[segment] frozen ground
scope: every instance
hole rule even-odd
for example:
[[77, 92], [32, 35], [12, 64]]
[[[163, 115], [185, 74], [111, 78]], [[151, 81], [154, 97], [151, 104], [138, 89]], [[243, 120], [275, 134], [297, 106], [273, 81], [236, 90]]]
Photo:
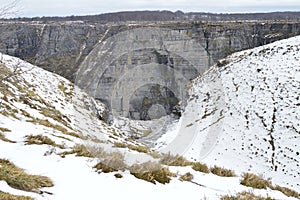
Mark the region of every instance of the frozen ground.
[[[276, 42], [272, 44], [237, 53], [221, 61], [202, 76], [193, 80], [189, 93], [190, 97], [185, 111], [176, 128], [160, 138], [156, 143], [165, 145], [158, 147], [162, 151], [169, 151], [185, 155], [188, 159], [202, 161], [211, 165], [215, 164], [234, 169], [238, 172], [251, 172], [264, 175], [275, 183], [300, 191], [300, 81], [300, 36]], [[175, 139], [169, 140], [168, 135], [176, 135]]]

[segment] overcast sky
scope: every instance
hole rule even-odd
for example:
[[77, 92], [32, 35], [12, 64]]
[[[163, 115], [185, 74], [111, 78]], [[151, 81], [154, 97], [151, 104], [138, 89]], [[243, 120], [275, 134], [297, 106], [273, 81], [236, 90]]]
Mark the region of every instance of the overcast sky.
[[[261, 12], [284, 11], [300, 11], [300, 0], [19, 0], [18, 6], [19, 14], [16, 16], [25, 16], [29, 17], [40, 16], [58, 16], [81, 15], [86, 15], [120, 11], [137, 10], [169, 10], [173, 11], [180, 10], [186, 12], [196, 11], [197, 12], [214, 12], [219, 13], [242, 12]], [[14, 0], [0, 0], [0, 8]]]

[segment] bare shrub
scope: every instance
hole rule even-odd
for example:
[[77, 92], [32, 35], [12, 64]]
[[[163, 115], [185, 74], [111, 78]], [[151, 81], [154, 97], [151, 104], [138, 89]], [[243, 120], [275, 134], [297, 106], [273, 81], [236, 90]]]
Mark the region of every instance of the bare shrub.
[[272, 188], [272, 185], [270, 181], [268, 180], [263, 179], [262, 177], [251, 173], [244, 173], [243, 176], [243, 178], [240, 183], [245, 186], [251, 187], [259, 189], [266, 189], [267, 187]]
[[185, 173], [184, 175], [180, 176], [180, 179], [178, 180], [185, 181], [192, 181], [194, 177], [194, 176], [189, 172]]
[[95, 171], [101, 172], [108, 173], [121, 170], [122, 171], [124, 171], [127, 167], [127, 166], [124, 161], [124, 155], [119, 152], [113, 152], [105, 155], [105, 157], [100, 160], [94, 167], [97, 170]]
[[136, 164], [130, 167], [130, 171], [132, 175], [133, 175], [137, 178], [156, 184], [156, 182], [163, 183], [161, 184], [169, 183], [172, 177], [176, 176], [175, 174], [170, 172], [168, 168], [162, 167], [159, 163], [155, 162], [149, 162], [151, 161], [144, 163], [140, 164]]
[[233, 170], [223, 168], [221, 167], [215, 166], [210, 169], [210, 170], [213, 174], [224, 177], [232, 177], [236, 176], [236, 175]]
[[257, 196], [252, 193], [248, 192], [239, 192], [241, 193], [237, 193], [236, 196], [228, 195], [223, 196], [219, 199], [224, 200], [275, 200], [269, 197], [266, 198], [261, 196]]
[[192, 165], [193, 163], [189, 161], [182, 156], [178, 155], [173, 155], [170, 153], [166, 154], [164, 154], [160, 161], [162, 164], [172, 166], [185, 166]]
[[203, 164], [199, 162], [196, 162], [192, 164], [192, 169], [195, 169], [193, 170], [205, 173], [209, 173], [210, 171], [207, 165], [205, 164]]

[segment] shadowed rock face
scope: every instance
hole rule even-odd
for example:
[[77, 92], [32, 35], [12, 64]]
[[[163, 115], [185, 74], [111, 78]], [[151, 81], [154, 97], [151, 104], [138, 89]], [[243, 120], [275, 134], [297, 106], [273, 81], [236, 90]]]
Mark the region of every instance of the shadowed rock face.
[[134, 24], [90, 24], [78, 22], [56, 22], [44, 24], [40, 22], [29, 22], [25, 23], [13, 22], [6, 22], [0, 23], [0, 50], [5, 53], [19, 57], [50, 71], [57, 73], [76, 83], [87, 92], [96, 98], [105, 102], [114, 114], [137, 119], [152, 119], [171, 113], [174, 105], [186, 98], [186, 84], [191, 79], [202, 73], [218, 60], [233, 52], [258, 46], [278, 40], [300, 34], [300, 22], [209, 22], [205, 23], [185, 21], [187, 22], [138, 22]]
[[142, 119], [147, 120], [159, 118], [166, 115], [171, 114], [177, 104], [179, 100], [171, 90], [167, 88], [157, 84], [146, 84], [136, 90], [131, 96], [129, 103], [129, 118], [136, 119]]
[[181, 31], [163, 28], [148, 27], [144, 28], [139, 28], [121, 32], [109, 38], [97, 45], [81, 64], [78, 71], [75, 83], [96, 98], [101, 99], [108, 104], [114, 114], [137, 119], [144, 119], [158, 118], [163, 115], [170, 114], [176, 104], [185, 97], [186, 86], [189, 80], [194, 78], [207, 69], [209, 57], [203, 46], [194, 39], [188, 36], [187, 31]]

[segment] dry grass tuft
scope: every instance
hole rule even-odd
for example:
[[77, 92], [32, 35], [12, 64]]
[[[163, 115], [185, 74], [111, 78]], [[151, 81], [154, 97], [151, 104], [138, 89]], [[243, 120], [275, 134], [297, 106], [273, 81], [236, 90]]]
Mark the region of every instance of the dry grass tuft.
[[160, 161], [162, 164], [172, 166], [188, 166], [193, 164], [193, 162], [189, 161], [182, 156], [178, 155], [173, 155], [170, 153], [166, 154], [164, 154]]
[[51, 106], [49, 106], [45, 108], [41, 108], [40, 111], [41, 109], [40, 113], [46, 117], [47, 117], [51, 118], [57, 122], [58, 122], [71, 129], [71, 127], [69, 127], [69, 124], [71, 121], [67, 116], [62, 114], [61, 112], [57, 110], [53, 107]]
[[7, 139], [1, 132], [0, 134], [0, 140], [5, 141], [3, 142], [15, 143], [17, 142]]
[[60, 156], [65, 157], [67, 155], [72, 154], [76, 154], [76, 156], [83, 157], [88, 157], [92, 158], [95, 157], [93, 153], [85, 146], [81, 144], [76, 144], [72, 149], [72, 150], [67, 152], [63, 152], [59, 154]]
[[64, 139], [62, 140], [72, 141], [72, 140], [66, 137], [53, 134], [50, 134], [53, 136], [57, 138]]
[[23, 169], [19, 168], [9, 161], [4, 159], [0, 159], [0, 164], [1, 168], [0, 173], [0, 180], [6, 181], [8, 185], [16, 189], [33, 192], [38, 192], [38, 189], [42, 187], [52, 187], [53, 183], [48, 177], [36, 175], [32, 175], [25, 173]]
[[71, 88], [66, 87], [64, 84], [65, 83], [61, 81], [58, 86], [58, 88], [62, 91], [64, 95], [68, 98], [72, 97], [73, 92], [74, 88], [74, 85], [72, 84], [67, 85]]
[[110, 154], [105, 151], [102, 147], [98, 145], [93, 145], [95, 146], [88, 146], [88, 150], [91, 152], [94, 157], [99, 158], [104, 158], [110, 155]]
[[128, 149], [142, 153], [144, 153], [148, 154], [154, 158], [160, 158], [161, 156], [160, 154], [156, 152], [149, 149], [149, 147], [141, 145], [135, 145], [129, 144], [118, 142], [114, 142], [114, 146], [112, 147], [119, 148], [128, 148]]
[[8, 193], [2, 192], [0, 190], [0, 199], [3, 200], [34, 200], [33, 198], [25, 196], [21, 196], [13, 195]]
[[78, 138], [79, 138], [81, 137], [77, 134], [73, 132], [70, 132], [65, 128], [57, 124], [54, 124], [50, 122], [47, 120], [36, 118], [32, 118], [31, 120], [27, 120], [27, 122], [30, 122], [38, 124], [44, 126], [55, 129], [56, 130], [57, 130], [66, 135], [68, 135]]
[[207, 165], [205, 164], [203, 164], [199, 162], [196, 162], [192, 164], [192, 169], [195, 169], [193, 170], [205, 173], [209, 173], [210, 171]]
[[11, 130], [7, 128], [1, 127], [0, 128], [0, 132], [11, 132]]
[[211, 168], [210, 169], [210, 170], [213, 174], [224, 177], [235, 177], [236, 175], [233, 170], [223, 168], [221, 167], [215, 166]]
[[192, 181], [194, 177], [190, 172], [187, 172], [187, 173], [179, 177], [181, 178], [178, 180], [185, 181]]
[[97, 163], [94, 167], [98, 173], [104, 172], [102, 173], [108, 173], [118, 171], [118, 169], [112, 167], [108, 164], [104, 162], [101, 161]]
[[148, 153], [150, 151], [148, 147], [147, 146], [137, 145], [131, 145], [131, 144], [127, 146], [128, 148], [134, 151], [136, 151], [142, 153]]
[[113, 175], [117, 178], [122, 178], [123, 176], [119, 173]]
[[243, 176], [243, 178], [240, 183], [245, 186], [251, 187], [259, 189], [266, 189], [267, 187], [272, 188], [272, 185], [270, 181], [268, 180], [263, 179], [262, 177], [251, 173], [244, 173]]
[[261, 176], [256, 175], [251, 173], [244, 173], [243, 176], [243, 178], [240, 183], [245, 186], [251, 187], [259, 189], [266, 189], [267, 187], [273, 190], [277, 190], [289, 197], [293, 197], [298, 198], [300, 197], [300, 194], [297, 192], [291, 189], [284, 187], [279, 186], [277, 185], [274, 187], [270, 181], [265, 179]]
[[257, 196], [252, 193], [246, 192], [240, 192], [239, 194], [238, 192], [236, 196], [228, 196], [230, 195], [223, 196], [219, 199], [221, 200], [275, 200], [269, 197], [266, 198], [261, 196]]
[[102, 158], [100, 162], [99, 162], [93, 167], [97, 170], [95, 171], [107, 173], [118, 171], [120, 170], [123, 171], [127, 168], [127, 166], [124, 161], [124, 155], [119, 152], [111, 152], [113, 153], [108, 153]]
[[279, 186], [275, 186], [275, 187], [271, 189], [277, 190], [281, 192], [287, 196], [290, 197], [294, 197], [300, 199], [300, 194], [297, 192], [291, 189], [284, 187]]
[[162, 154], [154, 150], [150, 150], [150, 152], [148, 152], [148, 156], [149, 155], [155, 159], [162, 158]]
[[24, 137], [26, 138], [25, 143], [27, 145], [34, 145], [32, 144], [40, 145], [47, 144], [45, 145], [50, 145], [54, 147], [58, 147], [59, 148], [64, 149], [64, 146], [62, 145], [56, 144], [53, 140], [52, 141], [49, 137], [41, 135], [28, 135]]
[[114, 146], [112, 147], [119, 148], [125, 148], [128, 146], [124, 143], [118, 142], [114, 142]]
[[171, 179], [171, 177], [175, 177], [176, 176], [175, 174], [170, 172], [168, 168], [166, 168], [162, 167], [159, 163], [149, 161], [149, 162], [134, 165], [130, 167], [130, 171], [132, 175], [133, 175], [137, 178], [140, 179], [156, 184], [156, 182], [163, 183], [161, 184], [169, 183]]

